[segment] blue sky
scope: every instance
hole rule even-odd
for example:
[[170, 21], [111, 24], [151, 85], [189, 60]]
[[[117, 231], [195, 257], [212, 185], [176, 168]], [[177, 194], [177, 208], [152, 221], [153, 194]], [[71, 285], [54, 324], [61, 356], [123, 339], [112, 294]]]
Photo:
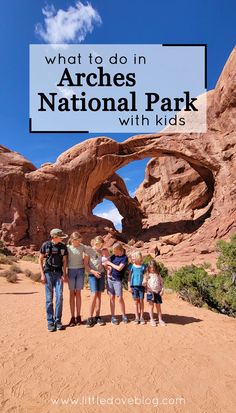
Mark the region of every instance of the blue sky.
[[[235, 44], [236, 34], [235, 16], [236, 12], [236, 0], [201, 0], [195, 1], [187, 0], [171, 1], [151, 0], [147, 1], [133, 0], [129, 1], [93, 0], [89, 12], [92, 17], [88, 22], [89, 16], [85, 17], [86, 22], [82, 29], [84, 38], [83, 43], [158, 43], [208, 43], [208, 89], [213, 88], [231, 51]], [[83, 140], [97, 135], [45, 134], [30, 135], [28, 131], [29, 104], [28, 99], [29, 92], [28, 87], [29, 78], [28, 59], [28, 49], [30, 43], [44, 43], [45, 39], [42, 35], [44, 28], [44, 17], [42, 9], [48, 6], [54, 6], [53, 17], [57, 15], [59, 9], [67, 11], [70, 6], [76, 8], [76, 1], [68, 0], [54, 0], [47, 2], [39, 0], [13, 0], [9, 2], [2, 0], [1, 5], [0, 23], [1, 43], [1, 63], [0, 67], [1, 83], [0, 117], [1, 121], [1, 144], [19, 152], [29, 159], [37, 166], [48, 161], [54, 162], [60, 153]], [[126, 181], [129, 190], [132, 194], [143, 179], [146, 160], [133, 163], [118, 171]], [[114, 206], [107, 201], [96, 208], [97, 213], [110, 213]], [[127, 138], [126, 134], [115, 135], [108, 132], [109, 136], [117, 140], [123, 140]], [[41, 38], [39, 27], [36, 34], [36, 23], [41, 24]], [[114, 209], [111, 216], [118, 218]], [[74, 44], [78, 41], [75, 35]]]

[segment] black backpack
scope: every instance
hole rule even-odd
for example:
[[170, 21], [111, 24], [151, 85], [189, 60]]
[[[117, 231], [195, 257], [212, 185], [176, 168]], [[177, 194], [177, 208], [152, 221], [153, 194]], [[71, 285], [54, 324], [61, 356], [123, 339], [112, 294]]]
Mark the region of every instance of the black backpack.
[[[46, 258], [45, 266], [51, 270], [61, 270], [63, 265], [63, 257], [65, 254], [66, 248], [63, 244], [59, 243], [54, 246], [51, 241], [49, 241], [45, 248]], [[56, 249], [56, 251], [53, 250]]]

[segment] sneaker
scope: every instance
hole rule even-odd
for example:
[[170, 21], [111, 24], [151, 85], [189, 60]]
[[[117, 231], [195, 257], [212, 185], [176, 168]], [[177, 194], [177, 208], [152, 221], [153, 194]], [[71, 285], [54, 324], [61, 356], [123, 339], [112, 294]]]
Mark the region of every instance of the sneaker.
[[126, 325], [128, 323], [128, 319], [127, 316], [122, 316], [122, 320]]
[[155, 320], [151, 320], [150, 323], [151, 326], [156, 327], [157, 325]]
[[114, 325], [118, 325], [119, 323], [116, 317], [112, 317], [111, 319], [111, 323]]
[[92, 317], [91, 317], [87, 319], [86, 326], [88, 328], [90, 328], [94, 326], [94, 322]]
[[145, 325], [146, 323], [143, 317], [141, 318], [140, 319], [140, 323], [141, 325]]
[[82, 323], [81, 316], [77, 316], [76, 319], [76, 325], [81, 325]]
[[59, 321], [57, 321], [56, 324], [56, 330], [63, 330], [64, 329], [62, 323]]
[[136, 325], [139, 324], [139, 320], [140, 321], [137, 317], [134, 321], [134, 322]]
[[69, 323], [70, 328], [71, 327], [73, 327], [77, 324], [76, 323], [75, 317], [72, 317]]
[[160, 320], [159, 323], [160, 326], [166, 326], [166, 323], [162, 320]]
[[49, 325], [48, 323], [48, 330], [49, 332], [53, 332], [56, 331], [55, 324], [54, 323], [50, 323]]
[[104, 326], [105, 324], [105, 323], [101, 317], [100, 316], [96, 316], [95, 319], [95, 323], [99, 325], [100, 326]]

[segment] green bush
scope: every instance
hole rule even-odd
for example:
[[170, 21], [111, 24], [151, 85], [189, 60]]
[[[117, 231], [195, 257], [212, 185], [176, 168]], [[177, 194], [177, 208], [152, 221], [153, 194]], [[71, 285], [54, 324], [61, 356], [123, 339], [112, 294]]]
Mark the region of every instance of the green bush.
[[209, 308], [228, 315], [231, 316], [236, 317], [236, 290], [232, 284], [231, 278], [223, 274], [217, 275], [208, 275], [204, 268], [193, 265], [187, 266], [181, 268], [174, 273], [172, 277], [167, 277], [166, 282], [168, 286], [178, 292], [179, 296], [183, 299], [198, 307], [206, 306]]
[[225, 275], [231, 277], [232, 282], [236, 287], [236, 234], [234, 234], [231, 238], [229, 242], [222, 240], [218, 241], [217, 245], [218, 253], [219, 251], [219, 256], [217, 262], [217, 268]]

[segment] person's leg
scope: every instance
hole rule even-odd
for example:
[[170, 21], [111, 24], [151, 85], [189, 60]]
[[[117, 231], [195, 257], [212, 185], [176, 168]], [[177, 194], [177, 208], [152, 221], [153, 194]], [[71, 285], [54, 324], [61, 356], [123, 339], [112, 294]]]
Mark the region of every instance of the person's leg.
[[56, 297], [55, 316], [55, 323], [57, 324], [57, 328], [60, 329], [61, 325], [62, 312], [63, 306], [63, 282], [60, 274], [55, 273], [54, 280], [55, 278], [55, 285]]
[[140, 319], [143, 319], [144, 317], [144, 299], [142, 298], [141, 297], [139, 301], [140, 311]]
[[101, 291], [99, 291], [98, 293], [97, 291], [96, 298], [95, 309], [96, 317], [99, 317], [100, 316], [101, 302]]
[[76, 280], [75, 284], [76, 294], [75, 293], [76, 307], [77, 316], [76, 319], [76, 324], [79, 325], [81, 324], [81, 291], [84, 287], [84, 268], [80, 268], [75, 270], [76, 272]]
[[80, 317], [81, 309], [81, 290], [76, 290], [75, 294], [76, 296], [76, 305], [77, 317]]
[[154, 307], [154, 303], [151, 301], [149, 301], [149, 309], [150, 321], [153, 322], [154, 322], [154, 313], [153, 311]]
[[53, 280], [51, 274], [48, 272], [46, 272], [45, 274], [46, 280], [45, 289], [45, 293], [46, 303], [45, 301], [46, 307], [46, 313], [48, 326], [53, 325], [54, 325], [55, 320], [54, 318], [53, 299]]
[[96, 303], [97, 297], [98, 292], [93, 292], [91, 298], [90, 306], [89, 311], [89, 317], [92, 318], [94, 313]]
[[71, 317], [74, 318], [75, 316], [75, 298], [76, 292], [75, 290], [71, 290], [70, 293], [70, 305]]
[[115, 317], [115, 295], [111, 295], [110, 293], [110, 303], [111, 317]]
[[122, 295], [118, 297], [118, 299], [120, 306], [122, 317], [124, 321], [124, 318], [127, 319], [125, 311], [125, 303]]
[[135, 318], [138, 322], [139, 320], [139, 299], [135, 298], [137, 299], [134, 299], [135, 307]]
[[159, 303], [157, 303], [156, 306], [156, 308], [158, 316], [158, 320], [160, 325], [165, 325], [165, 323], [162, 318], [161, 304]]

